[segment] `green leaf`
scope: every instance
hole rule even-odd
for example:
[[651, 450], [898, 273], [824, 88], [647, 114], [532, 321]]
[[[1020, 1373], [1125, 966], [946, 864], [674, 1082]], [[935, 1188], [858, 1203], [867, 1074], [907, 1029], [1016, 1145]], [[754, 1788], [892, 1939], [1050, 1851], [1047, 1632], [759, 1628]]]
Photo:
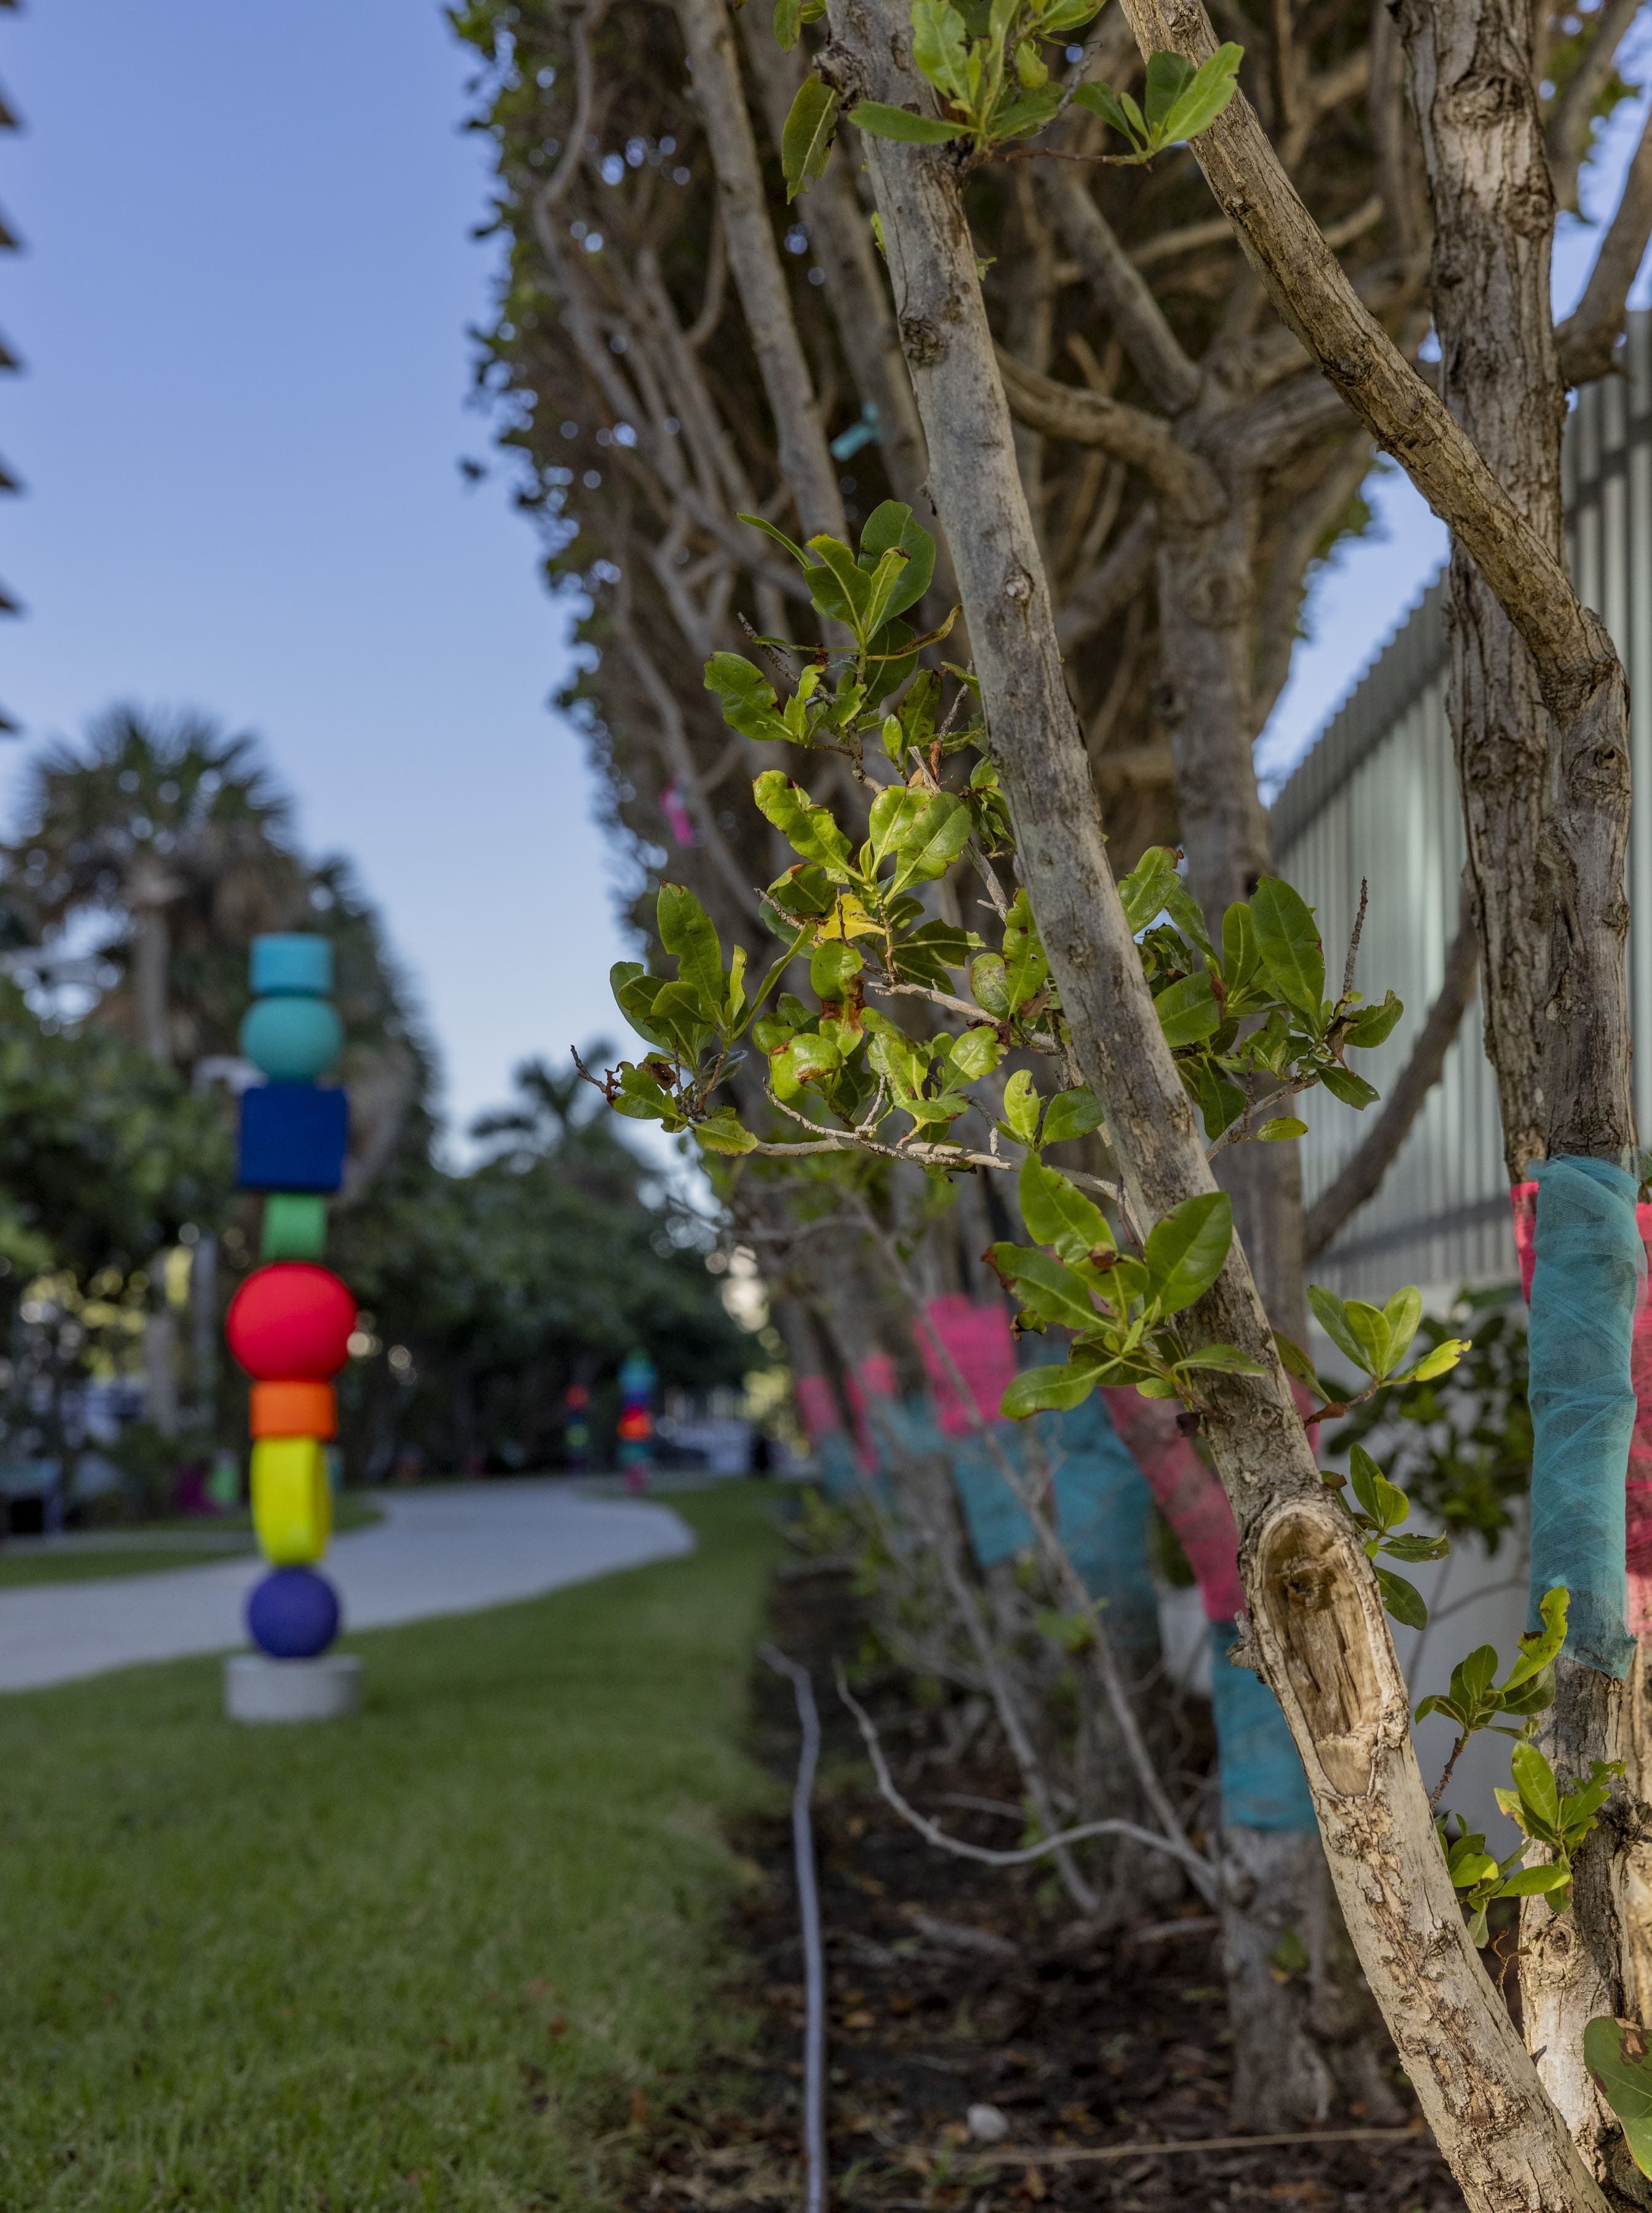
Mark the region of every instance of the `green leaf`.
[[1307, 1352], [1292, 1340], [1276, 1331], [1273, 1334], [1276, 1349], [1286, 1372], [1323, 1398], [1316, 1372]]
[[816, 948], [810, 960], [810, 979], [813, 989], [822, 1001], [842, 1002], [853, 981], [861, 974], [863, 965], [862, 955], [855, 947], [841, 941], [827, 940]]
[[1147, 1238], [1143, 1256], [1151, 1289], [1161, 1314], [1167, 1316], [1190, 1306], [1217, 1279], [1232, 1241], [1232, 1205], [1227, 1192], [1216, 1192], [1196, 1196], [1180, 1204], [1155, 1224]]
[[940, 92], [965, 107], [969, 104], [966, 27], [963, 16], [945, 0], [913, 0], [911, 13], [913, 57], [920, 71]]
[[801, 32], [802, 15], [802, 0], [777, 0], [774, 14], [774, 34], [777, 42], [784, 52], [790, 52], [795, 47]]
[[1010, 1076], [1004, 1088], [1003, 1119], [1015, 1139], [1031, 1147], [1037, 1137], [1039, 1113], [1039, 1100], [1032, 1076], [1025, 1070], [1018, 1070]]
[[737, 515], [737, 520], [759, 530], [781, 546], [806, 570], [809, 564], [808, 558], [802, 548], [775, 525], [765, 518], [757, 515], [741, 513]]
[[995, 1028], [978, 1025], [964, 1032], [953, 1044], [948, 1060], [948, 1082], [974, 1082], [991, 1072], [1002, 1056], [1003, 1048]]
[[1393, 1363], [1387, 1322], [1381, 1311], [1364, 1301], [1350, 1300], [1344, 1303], [1343, 1314], [1347, 1329], [1360, 1349], [1358, 1363], [1375, 1377], [1386, 1374]]
[[1058, 1094], [1050, 1103], [1045, 1118], [1041, 1143], [1047, 1146], [1071, 1140], [1102, 1125], [1104, 1116], [1100, 1104], [1087, 1086]]
[[641, 1120], [664, 1120], [669, 1127], [680, 1126], [680, 1118], [659, 1082], [644, 1069], [623, 1062], [619, 1070], [618, 1088], [611, 1104], [621, 1115]]
[[1499, 1896], [1540, 1895], [1563, 1888], [1571, 1881], [1571, 1871], [1565, 1864], [1551, 1863], [1519, 1870], [1503, 1881]]
[[1471, 1348], [1470, 1340], [1450, 1338], [1429, 1352], [1398, 1380], [1407, 1381], [1424, 1381], [1432, 1380], [1454, 1368]]
[[872, 803], [869, 816], [869, 844], [874, 863], [881, 861], [911, 829], [928, 803], [928, 795], [919, 788], [890, 784], [880, 790]]
[[753, 781], [753, 795], [759, 809], [805, 860], [820, 863], [837, 881], [848, 881], [849, 840], [826, 808], [814, 803], [808, 795], [777, 769], [763, 772]]
[[871, 579], [859, 566], [847, 545], [824, 532], [808, 540], [808, 550], [816, 558], [805, 570], [805, 577], [816, 606], [830, 619], [842, 621], [858, 631], [862, 630], [871, 593]]
[[778, 711], [776, 691], [751, 661], [729, 651], [714, 654], [705, 665], [704, 685], [718, 697], [725, 722], [739, 733], [759, 742], [784, 740], [790, 735]]
[[1227, 108], [1237, 88], [1237, 73], [1243, 58], [1243, 47], [1230, 42], [1222, 46], [1200, 67], [1162, 120], [1162, 137], [1166, 143], [1184, 143], [1202, 132]]
[[1451, 1550], [1451, 1539], [1445, 1536], [1410, 1535], [1388, 1537], [1384, 1540], [1383, 1550], [1392, 1557], [1410, 1563], [1417, 1563], [1447, 1557]]
[[967, 931], [942, 921], [931, 921], [899, 938], [893, 949], [893, 960], [898, 975], [905, 981], [921, 983], [938, 990], [951, 990], [952, 979], [948, 971], [962, 966], [968, 960], [971, 942]]
[[890, 888], [897, 892], [911, 883], [934, 880], [944, 875], [968, 843], [972, 826], [967, 802], [954, 793], [941, 792], [929, 798], [917, 814], [904, 826], [895, 843], [897, 865]]
[[694, 995], [709, 1024], [716, 1025], [724, 1006], [725, 983], [720, 944], [713, 924], [696, 895], [685, 887], [664, 882], [660, 888], [656, 906], [656, 924], [662, 948], [678, 960], [678, 981]]
[[1207, 972], [1200, 971], [1169, 986], [1155, 995], [1154, 1003], [1167, 1043], [1173, 1049], [1193, 1044], [1214, 1033], [1221, 1026], [1222, 1015]]
[[1488, 1644], [1474, 1649], [1451, 1671], [1450, 1686], [1453, 1702], [1469, 1716], [1488, 1704], [1497, 1661], [1496, 1649]]
[[1428, 1619], [1427, 1609], [1421, 1594], [1410, 1582], [1378, 1565], [1373, 1565], [1382, 1602], [1388, 1613], [1404, 1625], [1420, 1630], [1426, 1627]]
[[1511, 1772], [1522, 1804], [1536, 1822], [1552, 1834], [1558, 1828], [1560, 1814], [1559, 1794], [1554, 1771], [1542, 1752], [1528, 1741], [1515, 1743], [1511, 1754]]
[[1116, 94], [1107, 86], [1090, 81], [1080, 86], [1074, 94], [1074, 104], [1097, 116], [1119, 134], [1132, 143], [1139, 143], [1137, 134], [1132, 128], [1126, 112]]
[[1316, 1318], [1334, 1344], [1358, 1367], [1365, 1368], [1365, 1357], [1359, 1341], [1349, 1326], [1343, 1301], [1324, 1287], [1310, 1284], [1307, 1290], [1308, 1302]]
[[1346, 1033], [1347, 1043], [1363, 1049], [1375, 1048], [1385, 1041], [1404, 1013], [1404, 1004], [1390, 988], [1381, 1004], [1364, 1010], [1355, 1016]]
[[[936, 558], [935, 539], [915, 519], [911, 509], [897, 501], [885, 501], [872, 511], [863, 528], [860, 542], [863, 561], [869, 555], [881, 559], [885, 553], [894, 550], [905, 556], [905, 564], [885, 611], [885, 619], [901, 614], [924, 597], [932, 580]], [[917, 0], [920, 9], [927, 0]]]
[[1045, 1167], [1030, 1154], [1021, 1168], [1018, 1182], [1018, 1198], [1027, 1233], [1038, 1245], [1053, 1247], [1062, 1259], [1081, 1261], [1094, 1252], [1114, 1250], [1114, 1237], [1100, 1210], [1059, 1172]]
[[771, 1081], [777, 1096], [788, 1097], [803, 1085], [835, 1075], [841, 1064], [842, 1055], [834, 1041], [822, 1033], [805, 1033], [795, 1035], [771, 1063]]
[[1549, 1589], [1539, 1602], [1540, 1630], [1524, 1633], [1520, 1639], [1520, 1652], [1503, 1686], [1505, 1692], [1520, 1685], [1548, 1666], [1563, 1649], [1566, 1635], [1570, 1594], [1564, 1585]]
[[1260, 957], [1249, 908], [1244, 902], [1235, 902], [1228, 908], [1222, 924], [1222, 971], [1230, 997], [1248, 984], [1260, 966]]
[[759, 1142], [741, 1123], [733, 1107], [724, 1106], [692, 1125], [694, 1135], [702, 1146], [718, 1155], [737, 1155], [750, 1152]]
[[1178, 1369], [1206, 1369], [1228, 1373], [1261, 1375], [1267, 1372], [1263, 1365], [1233, 1345], [1218, 1344], [1204, 1347], [1177, 1362]]
[[1627, 2146], [1640, 2171], [1652, 2176], [1652, 2058], [1645, 2031], [1634, 2022], [1602, 2016], [1591, 2020], [1585, 2027], [1582, 2047], [1584, 2063], [1606, 2101], [1623, 2126]]
[[1278, 996], [1308, 1019], [1317, 1034], [1320, 1022], [1325, 980], [1323, 950], [1312, 911], [1293, 887], [1276, 878], [1263, 878], [1250, 901], [1252, 921], [1262, 963]]
[[1270, 1142], [1296, 1139], [1308, 1134], [1308, 1125], [1295, 1118], [1283, 1117], [1271, 1119], [1261, 1125], [1255, 1134], [1259, 1140]]
[[1333, 1063], [1321, 1065], [1318, 1070], [1320, 1082], [1332, 1095], [1350, 1106], [1360, 1111], [1380, 1098], [1380, 1092], [1363, 1078]]
[[995, 143], [1019, 136], [1027, 135], [1043, 128], [1061, 108], [1065, 96], [1063, 86], [1052, 83], [1029, 91], [1007, 107], [997, 109], [991, 119], [991, 137]]
[[1165, 908], [1169, 886], [1179, 879], [1173, 854], [1168, 849], [1157, 846], [1146, 849], [1134, 869], [1119, 882], [1119, 890], [1132, 936], [1139, 936]]
[[1189, 58], [1167, 51], [1152, 53], [1148, 64], [1143, 106], [1149, 126], [1155, 127], [1165, 119], [1197, 75], [1197, 64]]
[[1404, 1493], [1387, 1480], [1377, 1463], [1362, 1446], [1352, 1445], [1350, 1454], [1350, 1484], [1362, 1508], [1385, 1529], [1405, 1520], [1411, 1507]]
[[1421, 1291], [1414, 1286], [1402, 1289], [1387, 1302], [1382, 1311], [1387, 1327], [1391, 1363], [1400, 1360], [1414, 1338], [1421, 1320], [1423, 1304]]
[[653, 1020], [652, 1009], [655, 998], [663, 985], [663, 979], [649, 976], [640, 962], [619, 962], [610, 968], [610, 985], [614, 997], [629, 1024], [647, 1042], [668, 1052], [673, 1050], [673, 1040], [665, 1027]]
[[1076, 1330], [1092, 1330], [1098, 1320], [1088, 1284], [1072, 1268], [1041, 1252], [999, 1242], [991, 1247], [993, 1264], [1001, 1275], [1014, 1283], [1025, 1305], [1038, 1319]]
[[990, 1015], [997, 1019], [1006, 1018], [1012, 1011], [1006, 966], [1001, 955], [984, 952], [971, 965], [971, 984], [977, 1003]]
[[838, 106], [838, 93], [812, 73], [799, 88], [783, 125], [781, 145], [781, 164], [787, 187], [789, 203], [823, 174], [832, 151]]
[[1005, 1418], [1020, 1421], [1043, 1411], [1064, 1411], [1077, 1407], [1097, 1386], [1097, 1369], [1065, 1363], [1035, 1366], [1021, 1372], [1006, 1387], [999, 1410]]
[[965, 135], [967, 126], [917, 114], [905, 108], [863, 100], [850, 111], [850, 120], [863, 131], [878, 137], [906, 143], [939, 144]]

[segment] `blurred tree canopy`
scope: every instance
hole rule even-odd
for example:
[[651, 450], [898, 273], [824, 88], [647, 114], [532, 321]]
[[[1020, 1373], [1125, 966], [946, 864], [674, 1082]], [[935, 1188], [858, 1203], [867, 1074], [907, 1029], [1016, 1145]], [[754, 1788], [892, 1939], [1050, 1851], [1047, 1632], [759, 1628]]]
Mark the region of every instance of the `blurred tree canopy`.
[[[223, 1306], [256, 1258], [260, 1200], [234, 1190], [233, 1067], [253, 936], [270, 930], [312, 930], [332, 940], [354, 1135], [346, 1185], [333, 1209], [328, 1258], [361, 1300], [367, 1348], [340, 1381], [347, 1461], [353, 1476], [382, 1476], [408, 1446], [433, 1468], [543, 1464], [559, 1438], [562, 1393], [575, 1379], [600, 1387], [634, 1344], [649, 1350], [665, 1381], [699, 1387], [739, 1381], [756, 1348], [728, 1317], [704, 1262], [710, 1231], [615, 1134], [608, 1117], [576, 1112], [576, 1080], [533, 1061], [518, 1071], [515, 1100], [477, 1125], [479, 1157], [457, 1173], [436, 1158], [436, 1058], [376, 914], [344, 858], [307, 859], [291, 838], [291, 807], [249, 739], [191, 714], [160, 720], [122, 706], [94, 724], [83, 749], [56, 742], [34, 761], [14, 838], [0, 845], [0, 936], [9, 948], [90, 955], [73, 972], [20, 961], [20, 983], [0, 978], [0, 1326], [9, 1339], [5, 1454], [62, 1451], [65, 1399], [86, 1376], [141, 1373], [145, 1321], [186, 1298], [192, 1259], [213, 1240], [224, 1264], [204, 1276], [213, 1308], [194, 1336], [215, 1346]], [[180, 1462], [244, 1442], [245, 1392], [192, 1372], [185, 1333]]]

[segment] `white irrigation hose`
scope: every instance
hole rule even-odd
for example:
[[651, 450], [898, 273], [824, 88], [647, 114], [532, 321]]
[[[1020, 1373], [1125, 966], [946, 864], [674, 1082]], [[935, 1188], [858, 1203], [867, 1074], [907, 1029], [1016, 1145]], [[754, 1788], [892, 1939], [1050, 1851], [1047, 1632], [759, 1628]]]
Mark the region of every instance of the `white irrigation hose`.
[[792, 1681], [802, 1730], [802, 1747], [792, 1800], [793, 1841], [805, 1964], [806, 2012], [803, 2100], [806, 2163], [806, 2213], [826, 2213], [827, 2176], [826, 2129], [826, 1993], [822, 1940], [812, 1828], [811, 1800], [820, 1748], [820, 1724], [811, 1679], [807, 1670], [766, 1643], [759, 1649], [767, 1665]]

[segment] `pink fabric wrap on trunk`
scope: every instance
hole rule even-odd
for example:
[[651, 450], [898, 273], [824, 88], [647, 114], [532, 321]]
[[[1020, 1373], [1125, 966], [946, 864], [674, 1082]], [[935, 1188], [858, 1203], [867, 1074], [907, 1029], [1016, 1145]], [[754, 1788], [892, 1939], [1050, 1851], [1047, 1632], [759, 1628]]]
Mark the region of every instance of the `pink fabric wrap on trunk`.
[[[1627, 1627], [1637, 1640], [1652, 1639], [1652, 1305], [1643, 1297], [1634, 1320], [1630, 1374], [1638, 1404], [1625, 1477], [1625, 1542], [1627, 1576]], [[1510, 1198], [1522, 1292], [1529, 1305], [1535, 1261], [1537, 1183], [1531, 1180], [1510, 1188]], [[1652, 1268], [1652, 1204], [1642, 1204], [1637, 1209], [1637, 1228]]]
[[802, 1375], [796, 1379], [794, 1388], [801, 1420], [812, 1443], [842, 1429], [843, 1424], [835, 1396], [826, 1379], [821, 1375]]
[[[977, 1306], [968, 1296], [950, 1294], [929, 1302], [926, 1316], [955, 1364], [979, 1416], [988, 1423], [997, 1421], [1003, 1395], [1017, 1372], [1015, 1349], [1007, 1311], [999, 1304]], [[939, 1429], [946, 1438], [961, 1438], [972, 1434], [972, 1424], [948, 1368], [933, 1342], [930, 1330], [920, 1326], [914, 1333], [934, 1399]]]
[[1177, 1534], [1196, 1579], [1207, 1619], [1228, 1622], [1245, 1613], [1245, 1600], [1238, 1572], [1236, 1527], [1229, 1502], [1218, 1479], [1178, 1426], [1174, 1402], [1144, 1399], [1130, 1387], [1105, 1389], [1102, 1394], [1119, 1433], [1141, 1467], [1153, 1494]]

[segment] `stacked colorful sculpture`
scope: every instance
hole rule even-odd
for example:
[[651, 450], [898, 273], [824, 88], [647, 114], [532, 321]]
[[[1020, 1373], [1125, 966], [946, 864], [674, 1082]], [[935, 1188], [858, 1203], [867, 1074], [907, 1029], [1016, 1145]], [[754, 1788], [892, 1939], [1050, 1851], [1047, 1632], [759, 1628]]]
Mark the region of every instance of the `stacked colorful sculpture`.
[[241, 1094], [238, 1174], [240, 1186], [265, 1193], [259, 1268], [241, 1285], [229, 1308], [225, 1331], [233, 1356], [251, 1378], [251, 1497], [254, 1529], [272, 1571], [251, 1592], [247, 1624], [259, 1649], [274, 1660], [314, 1660], [337, 1635], [340, 1611], [336, 1593], [315, 1565], [326, 1551], [332, 1524], [327, 1447], [338, 1430], [333, 1377], [344, 1366], [357, 1315], [355, 1300], [343, 1282], [323, 1265], [329, 1198], [342, 1182], [349, 1132], [346, 1094], [318, 1081], [332, 1069], [343, 1044], [342, 1025], [330, 999], [332, 948], [327, 940], [303, 934], [256, 938], [251, 956], [253, 1003], [241, 1027], [241, 1049], [269, 1080]]
[[619, 1460], [628, 1490], [637, 1492], [646, 1488], [654, 1456], [652, 1401], [658, 1373], [645, 1351], [637, 1348], [627, 1355], [619, 1371], [620, 1405]]

